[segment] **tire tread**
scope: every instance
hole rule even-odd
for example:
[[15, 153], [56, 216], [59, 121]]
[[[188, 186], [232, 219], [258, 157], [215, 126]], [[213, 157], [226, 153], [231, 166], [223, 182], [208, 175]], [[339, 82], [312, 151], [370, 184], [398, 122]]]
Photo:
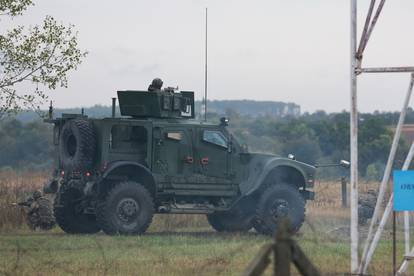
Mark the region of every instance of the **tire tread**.
[[[299, 199], [299, 204], [300, 204], [299, 208], [303, 209], [303, 214], [307, 213], [306, 212], [306, 202], [302, 195], [300, 194], [298, 189], [293, 185], [283, 183], [268, 187], [261, 196], [257, 205], [256, 212], [256, 218], [254, 222], [254, 226], [255, 230], [261, 234], [268, 235], [274, 235], [274, 230], [264, 223], [262, 219], [260, 219], [263, 213], [265, 212], [267, 199], [271, 194], [275, 192], [274, 190], [284, 191], [282, 190], [288, 191], [294, 195]], [[304, 222], [305, 216], [303, 215], [300, 220], [298, 224], [292, 229], [292, 232], [297, 232], [300, 228]]]
[[108, 215], [111, 211], [109, 208], [108, 203], [111, 197], [119, 191], [124, 189], [128, 189], [132, 187], [139, 189], [140, 193], [144, 194], [144, 196], [148, 198], [151, 203], [150, 209], [151, 211], [150, 219], [143, 224], [138, 231], [129, 234], [142, 234], [147, 230], [151, 223], [153, 218], [154, 210], [153, 198], [147, 189], [142, 185], [132, 181], [126, 181], [120, 183], [112, 188], [106, 195], [103, 200], [99, 201], [97, 205], [97, 208], [96, 212], [97, 216], [97, 220], [100, 226], [105, 233], [109, 235], [121, 234], [117, 228], [109, 221]]

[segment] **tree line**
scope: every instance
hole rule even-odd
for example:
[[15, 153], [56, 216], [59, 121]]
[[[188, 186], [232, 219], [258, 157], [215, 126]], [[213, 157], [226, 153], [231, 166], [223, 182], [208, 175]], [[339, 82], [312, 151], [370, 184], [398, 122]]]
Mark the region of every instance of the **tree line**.
[[[248, 146], [250, 151], [276, 154], [282, 156], [294, 154], [297, 160], [312, 164], [338, 163], [342, 159], [349, 160], [349, 113], [345, 112], [328, 114], [322, 111], [304, 114], [299, 117], [291, 117], [277, 118], [268, 116], [256, 117], [241, 115], [236, 110], [226, 109], [226, 115], [230, 120], [229, 129], [240, 142]], [[10, 167], [20, 169], [28, 168], [41, 169], [51, 168], [53, 157], [52, 126], [44, 123], [39, 120], [23, 121], [15, 118], [0, 121], [0, 168]], [[386, 162], [393, 137], [393, 128], [398, 120], [399, 113], [386, 112], [385, 113], [375, 112], [359, 114], [359, 171], [361, 176], [374, 180], [380, 178]], [[408, 144], [402, 139], [398, 150], [395, 167], [400, 167], [408, 150]], [[340, 168], [319, 170], [320, 177], [329, 178], [335, 177], [347, 172]], [[92, 117], [105, 114], [103, 107], [94, 107], [89, 109], [85, 109], [85, 113]], [[207, 120], [218, 123], [221, 115], [209, 113]], [[407, 115], [406, 123], [414, 123], [414, 111], [410, 109]]]
[[[345, 112], [328, 114], [322, 110], [312, 113], [306, 113], [297, 118], [291, 117], [278, 118], [270, 117], [263, 117], [253, 118], [241, 115], [233, 110], [227, 110], [226, 114], [230, 119], [230, 127], [234, 134], [253, 151], [268, 153], [275, 153], [282, 156], [294, 154], [297, 160], [312, 164], [320, 164], [337, 163], [342, 159], [349, 160], [350, 156], [349, 139], [349, 113]], [[376, 112], [359, 114], [359, 174], [369, 180], [376, 180], [381, 178], [388, 156], [394, 134], [394, 127], [398, 120], [399, 112]], [[401, 167], [410, 145], [402, 138], [399, 145], [395, 165], [396, 169]], [[337, 177], [341, 174], [348, 174], [343, 168], [319, 169], [319, 176], [326, 178]], [[406, 119], [406, 123], [414, 123], [414, 111], [409, 109]], [[209, 115], [214, 118], [214, 113]]]

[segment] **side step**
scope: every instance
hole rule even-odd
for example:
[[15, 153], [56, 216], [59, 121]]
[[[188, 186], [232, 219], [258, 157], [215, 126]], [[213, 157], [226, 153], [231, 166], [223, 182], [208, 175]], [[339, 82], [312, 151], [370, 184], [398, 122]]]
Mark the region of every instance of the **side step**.
[[187, 190], [167, 189], [163, 192], [170, 194], [182, 196], [217, 196], [228, 197], [237, 196], [239, 192], [232, 190], [220, 190], [222, 191], [214, 190]]

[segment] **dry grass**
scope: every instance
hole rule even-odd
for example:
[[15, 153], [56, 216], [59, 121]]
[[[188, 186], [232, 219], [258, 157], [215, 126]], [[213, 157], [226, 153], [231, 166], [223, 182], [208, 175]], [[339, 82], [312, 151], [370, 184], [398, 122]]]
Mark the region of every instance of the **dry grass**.
[[[47, 178], [47, 173], [31, 172], [18, 172], [9, 170], [0, 172], [0, 231], [7, 231], [15, 229], [25, 229], [24, 213], [21, 208], [12, 207], [12, 203], [25, 199], [30, 193], [37, 189], [41, 189]], [[340, 182], [322, 182], [316, 184], [314, 189], [316, 194], [315, 200], [307, 202], [307, 216], [328, 217], [339, 219], [348, 219], [349, 210], [341, 208]], [[184, 215], [157, 215], [154, 220], [152, 230], [171, 231], [178, 228], [190, 228], [209, 227], [204, 216]], [[361, 185], [361, 192], [365, 192], [369, 189], [375, 188], [378, 184], [376, 183], [366, 183]]]
[[[94, 235], [67, 235], [57, 228], [50, 232], [30, 232], [25, 225], [23, 214], [19, 208], [10, 207], [9, 204], [23, 198], [30, 192], [41, 187], [47, 177], [43, 173], [18, 173], [9, 171], [0, 173], [0, 257], [0, 272], [15, 275], [31, 275], [34, 271], [41, 275], [77, 274], [100, 275], [111, 274], [137, 275], [238, 275], [258, 250], [269, 238], [258, 235], [253, 232], [245, 234], [219, 234], [212, 231], [203, 215], [156, 215], [147, 234], [139, 237], [110, 237], [102, 234]], [[307, 203], [307, 220], [297, 236], [299, 244], [324, 275], [341, 275], [349, 270], [349, 208], [341, 208], [340, 184], [323, 182], [315, 185], [316, 199]], [[370, 273], [374, 275], [389, 275], [391, 266], [391, 244], [389, 232], [386, 232], [375, 257]], [[361, 184], [361, 193], [376, 187], [377, 183]], [[399, 240], [399, 256], [402, 256], [402, 244]], [[362, 236], [367, 227], [362, 227], [360, 231]]]
[[[14, 203], [23, 200], [33, 192], [34, 190], [41, 189], [47, 178], [47, 173], [31, 172], [25, 172], [21, 173], [9, 170], [7, 171], [0, 172], [0, 232], [10, 232], [18, 230], [20, 231], [28, 230], [26, 226], [24, 209], [11, 205]], [[156, 215], [150, 229], [156, 231], [172, 231], [179, 228], [192, 228], [209, 227], [204, 215]]]
[[10, 170], [0, 171], [0, 231], [8, 231], [25, 227], [24, 211], [19, 207], [13, 207], [12, 204], [13, 203], [23, 200], [34, 190], [42, 188], [43, 184], [46, 179], [46, 174], [37, 172], [18, 172]]

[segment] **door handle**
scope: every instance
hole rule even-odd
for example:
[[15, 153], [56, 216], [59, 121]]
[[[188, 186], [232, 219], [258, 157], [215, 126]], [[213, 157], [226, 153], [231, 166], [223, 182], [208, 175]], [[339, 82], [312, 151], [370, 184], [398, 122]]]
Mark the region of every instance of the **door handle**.
[[201, 157], [200, 163], [203, 165], [208, 165], [209, 161], [209, 158], [207, 157], [203, 157], [202, 159]]

